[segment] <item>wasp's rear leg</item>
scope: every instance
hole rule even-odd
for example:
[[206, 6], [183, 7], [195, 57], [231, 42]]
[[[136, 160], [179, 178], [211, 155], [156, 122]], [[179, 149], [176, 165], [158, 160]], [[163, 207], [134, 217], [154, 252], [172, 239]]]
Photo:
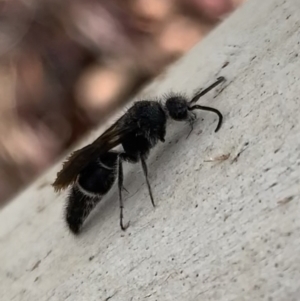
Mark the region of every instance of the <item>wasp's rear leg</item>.
[[119, 194], [120, 212], [120, 226], [123, 231], [125, 231], [129, 226], [129, 221], [124, 227], [123, 222], [123, 213], [124, 205], [123, 201], [122, 190], [124, 189], [123, 182], [123, 167], [122, 160], [119, 156], [118, 165], [118, 186]]
[[146, 180], [146, 185], [147, 183], [148, 190], [150, 197], [153, 207], [155, 207], [154, 199], [153, 196], [152, 191], [148, 177], [148, 170], [145, 158], [142, 155], [141, 158], [141, 163], [144, 175]]

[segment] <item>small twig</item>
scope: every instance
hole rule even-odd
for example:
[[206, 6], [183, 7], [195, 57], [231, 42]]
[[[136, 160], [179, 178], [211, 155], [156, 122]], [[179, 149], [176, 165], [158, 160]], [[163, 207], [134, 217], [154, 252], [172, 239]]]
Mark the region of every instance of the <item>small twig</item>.
[[281, 200], [280, 199], [277, 203], [280, 205], [284, 205], [287, 204], [292, 201], [294, 197], [292, 196], [288, 196], [290, 197], [286, 197]]
[[32, 271], [36, 269], [37, 267], [38, 269], [39, 264], [40, 266], [41, 260], [38, 260], [31, 269], [30, 271]]
[[233, 163], [237, 162], [241, 154], [245, 151], [249, 144], [249, 142], [246, 142], [243, 146], [242, 148], [233, 159], [231, 163]]
[[114, 297], [117, 293], [116, 291], [115, 293], [114, 293], [110, 296], [109, 296], [103, 301], [107, 301]]
[[223, 221], [225, 222], [230, 216], [230, 214], [225, 214], [224, 217]]
[[212, 157], [206, 160], [203, 161], [205, 162], [221, 162], [226, 160], [230, 157], [230, 153], [226, 154], [225, 154], [212, 158]]

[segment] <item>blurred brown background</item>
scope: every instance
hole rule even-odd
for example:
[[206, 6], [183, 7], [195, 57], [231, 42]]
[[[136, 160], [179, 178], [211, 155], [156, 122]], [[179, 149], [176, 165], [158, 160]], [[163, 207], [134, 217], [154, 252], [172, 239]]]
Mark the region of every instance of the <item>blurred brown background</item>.
[[182, 55], [193, 46], [239, 5], [246, 0], [70, 0], [0, 0], [0, 115], [0, 204], [4, 204], [25, 185], [29, 183], [56, 160], [80, 137], [93, 127], [107, 119], [117, 106], [121, 105], [151, 79], [163, 71], [166, 66]]

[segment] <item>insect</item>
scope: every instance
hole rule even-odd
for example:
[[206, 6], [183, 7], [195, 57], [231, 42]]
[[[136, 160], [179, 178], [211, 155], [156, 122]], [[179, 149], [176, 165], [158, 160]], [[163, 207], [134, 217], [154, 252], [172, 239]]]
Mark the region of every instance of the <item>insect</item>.
[[[120, 209], [120, 226], [122, 230], [126, 230], [130, 223], [123, 225], [123, 201], [122, 190], [124, 190], [123, 183], [123, 162], [136, 163], [140, 162], [146, 182], [152, 205], [155, 206], [153, 195], [148, 176], [148, 170], [146, 161], [152, 148], [160, 141], [165, 142], [167, 120], [170, 118], [176, 121], [185, 121], [189, 123], [192, 132], [194, 123], [196, 119], [195, 110], [203, 110], [215, 113], [219, 118], [215, 133], [219, 130], [222, 124], [223, 116], [218, 110], [210, 107], [195, 104], [200, 98], [225, 80], [225, 77], [219, 77], [214, 83], [205, 89], [195, 94], [193, 98], [189, 101], [185, 96], [179, 94], [175, 94], [167, 96], [165, 103], [158, 101], [152, 101], [144, 100], [135, 102], [133, 106], [99, 137], [92, 143], [74, 152], [65, 162], [55, 181], [52, 185], [56, 191], [67, 188], [68, 186], [72, 185], [66, 208], [66, 221], [71, 231], [76, 234], [79, 233], [81, 227], [84, 221], [95, 206], [111, 188], [118, 177], [118, 185]], [[111, 150], [121, 144], [124, 151], [117, 152]]]

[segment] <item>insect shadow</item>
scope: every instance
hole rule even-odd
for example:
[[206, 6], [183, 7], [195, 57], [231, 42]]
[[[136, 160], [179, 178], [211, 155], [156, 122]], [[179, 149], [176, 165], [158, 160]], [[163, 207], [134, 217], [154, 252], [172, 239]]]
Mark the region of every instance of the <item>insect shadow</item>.
[[[225, 80], [223, 77], [219, 77], [214, 83], [207, 88], [195, 94], [193, 98], [189, 101], [184, 95], [178, 94], [170, 94], [164, 103], [157, 101], [149, 101], [143, 100], [134, 103], [132, 107], [98, 138], [92, 143], [76, 151], [66, 160], [53, 185], [56, 190], [64, 189], [71, 185], [70, 193], [68, 198], [66, 210], [66, 220], [70, 229], [74, 234], [78, 234], [84, 222], [90, 213], [100, 201], [111, 189], [116, 180], [117, 181], [120, 207], [120, 226], [123, 231], [130, 225], [123, 225], [123, 212], [124, 204], [123, 199], [124, 181], [123, 162], [136, 163], [140, 162], [152, 205], [155, 206], [152, 190], [148, 175], [148, 167], [146, 162], [151, 150], [160, 141], [165, 143], [167, 120], [184, 121], [188, 123], [190, 127], [189, 135], [193, 130], [196, 119], [195, 110], [201, 110], [213, 112], [218, 116], [218, 121], [215, 133], [219, 130], [222, 124], [223, 116], [218, 110], [210, 107], [195, 104], [200, 98]], [[123, 151], [119, 152], [113, 150], [114, 146], [123, 145]]]

